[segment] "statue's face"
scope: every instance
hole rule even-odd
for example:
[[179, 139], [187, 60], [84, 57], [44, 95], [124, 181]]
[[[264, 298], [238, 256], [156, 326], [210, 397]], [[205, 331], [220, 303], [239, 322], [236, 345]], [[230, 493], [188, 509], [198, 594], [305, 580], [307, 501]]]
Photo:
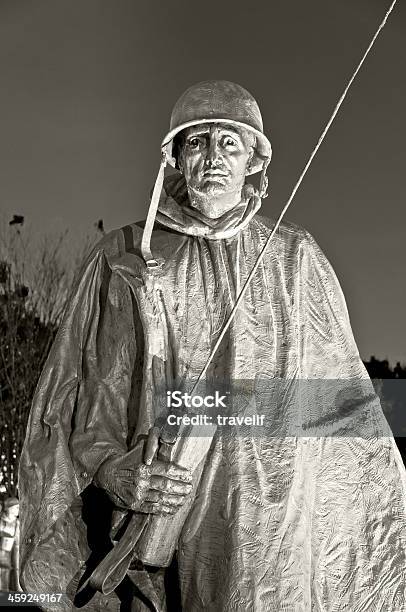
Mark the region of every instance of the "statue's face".
[[227, 200], [232, 193], [240, 195], [245, 179], [247, 168], [254, 152], [255, 136], [248, 131], [238, 127], [226, 124], [203, 124], [186, 128], [183, 133], [183, 143], [181, 147], [179, 159], [179, 166], [184, 175], [189, 191], [195, 194], [198, 198], [220, 199], [223, 195]]

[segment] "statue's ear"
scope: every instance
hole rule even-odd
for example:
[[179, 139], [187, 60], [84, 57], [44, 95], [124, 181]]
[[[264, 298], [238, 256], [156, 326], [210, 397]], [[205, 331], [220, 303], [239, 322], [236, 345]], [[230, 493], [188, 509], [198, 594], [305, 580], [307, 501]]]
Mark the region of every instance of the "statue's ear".
[[252, 148], [249, 155], [247, 162], [246, 169], [246, 174], [249, 174], [251, 171], [251, 163], [254, 156], [254, 149]]
[[175, 135], [172, 142], [172, 155], [175, 161], [175, 168], [183, 174], [182, 157], [183, 141], [183, 137], [181, 133]]
[[181, 147], [179, 147], [177, 157], [177, 168], [182, 175], [184, 171], [183, 164], [183, 151]]

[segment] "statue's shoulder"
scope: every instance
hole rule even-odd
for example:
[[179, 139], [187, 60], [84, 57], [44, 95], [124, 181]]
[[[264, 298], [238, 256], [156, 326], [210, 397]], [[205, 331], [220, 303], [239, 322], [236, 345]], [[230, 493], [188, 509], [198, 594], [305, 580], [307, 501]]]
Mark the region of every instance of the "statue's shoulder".
[[112, 262], [128, 253], [141, 256], [140, 249], [142, 234], [142, 222], [135, 222], [110, 231], [95, 245], [94, 250], [95, 253], [99, 254], [103, 253], [106, 258], [109, 262]]
[[[306, 229], [299, 225], [288, 221], [282, 221], [279, 226], [275, 234], [275, 240], [282, 244], [287, 248], [296, 248], [307, 244], [314, 239]], [[275, 219], [260, 215], [256, 215], [254, 218], [258, 230], [268, 236], [274, 227], [276, 222]]]
[[[141, 284], [146, 274], [150, 276], [141, 250], [142, 238], [145, 224], [145, 220], [132, 223], [111, 231], [107, 234], [98, 242], [93, 251], [93, 257], [95, 256], [103, 268], [103, 264], [101, 260], [112, 270], [131, 277], [137, 278]], [[164, 250], [172, 243], [168, 238], [168, 232], [158, 227], [154, 229], [151, 242], [152, 252], [156, 256], [158, 261], [167, 259]], [[158, 274], [161, 268], [155, 272]]]
[[95, 273], [103, 276], [110, 269], [109, 271], [125, 269], [135, 276], [141, 276], [142, 272], [145, 267], [145, 263], [141, 254], [142, 226], [138, 223], [134, 223], [112, 230], [107, 233], [93, 246], [84, 259], [76, 275], [75, 279], [74, 286], [82, 282], [85, 277], [91, 279]]

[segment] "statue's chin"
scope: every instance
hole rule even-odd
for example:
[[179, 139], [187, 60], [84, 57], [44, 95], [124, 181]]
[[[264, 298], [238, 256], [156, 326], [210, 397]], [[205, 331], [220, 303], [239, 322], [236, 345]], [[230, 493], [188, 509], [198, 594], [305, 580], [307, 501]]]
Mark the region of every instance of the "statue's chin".
[[188, 187], [189, 198], [192, 206], [197, 206], [201, 204], [208, 203], [215, 199], [216, 200], [221, 200], [226, 194], [224, 188], [220, 185], [211, 184], [199, 189]]
[[190, 205], [197, 210], [209, 218], [215, 219], [221, 216], [226, 212], [230, 210], [240, 203], [241, 199], [241, 189], [232, 191], [224, 189], [224, 186], [217, 184], [211, 184], [203, 189], [196, 189], [188, 187]]

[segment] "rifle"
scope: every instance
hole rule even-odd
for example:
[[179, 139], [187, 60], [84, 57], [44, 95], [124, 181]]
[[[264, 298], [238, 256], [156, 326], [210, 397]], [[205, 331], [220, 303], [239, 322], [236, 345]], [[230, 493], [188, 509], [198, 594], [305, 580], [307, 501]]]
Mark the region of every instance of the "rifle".
[[161, 430], [159, 440], [158, 459], [167, 462], [172, 462], [179, 466], [191, 470], [193, 477], [193, 488], [188, 500], [184, 504], [174, 515], [169, 517], [133, 512], [126, 529], [120, 539], [109, 552], [82, 586], [80, 590], [84, 589], [88, 584], [104, 594], [109, 594], [119, 585], [125, 576], [133, 558], [137, 559], [147, 565], [166, 567], [170, 566], [179, 536], [194, 499], [201, 475], [203, 466], [203, 461], [210, 447], [217, 425], [205, 425], [203, 437], [201, 425], [169, 425], [165, 423]]

